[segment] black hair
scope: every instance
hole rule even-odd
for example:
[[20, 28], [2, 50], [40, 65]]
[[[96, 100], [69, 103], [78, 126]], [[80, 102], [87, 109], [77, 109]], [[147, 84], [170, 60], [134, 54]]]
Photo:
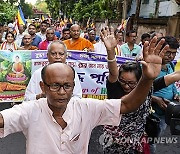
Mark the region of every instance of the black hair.
[[70, 29], [69, 28], [65, 28], [62, 30], [62, 34], [63, 33], [66, 31], [70, 31]]
[[34, 24], [30, 24], [28, 27], [32, 26], [36, 28], [36, 25]]
[[41, 22], [41, 25], [44, 24], [48, 25], [47, 21], [45, 20]]
[[138, 33], [134, 30], [130, 30], [126, 32], [126, 36], [130, 36], [130, 34], [135, 33], [137, 34]]
[[165, 41], [162, 46], [161, 49], [161, 50], [167, 45], [169, 45], [169, 48], [174, 49], [178, 49], [179, 47], [179, 43], [175, 37], [171, 36], [164, 36], [166, 37], [162, 37], [158, 39], [157, 43], [160, 43], [158, 42], [162, 39], [165, 39]]
[[70, 27], [74, 24], [68, 23], [66, 27], [70, 29]]
[[141, 40], [142, 40], [146, 38], [150, 38], [150, 34], [146, 33], [144, 33], [143, 35], [142, 33]]
[[91, 28], [87, 28], [87, 32], [89, 33], [91, 31], [95, 29]]
[[[46, 70], [48, 66], [54, 64], [52, 63], [53, 64], [49, 64], [43, 67], [43, 69], [41, 71], [41, 77], [43, 82], [47, 82], [45, 81], [46, 71]], [[73, 73], [73, 81], [75, 78], [75, 71], [73, 67], [68, 65], [66, 66], [68, 66], [72, 69]], [[66, 64], [65, 63], [65, 65], [66, 65]]]
[[117, 28], [114, 32], [114, 36], [115, 35], [118, 33], [122, 33], [123, 35], [123, 31], [122, 31], [118, 29]]
[[126, 62], [120, 66], [119, 71], [119, 76], [120, 76], [122, 72], [134, 72], [135, 75], [138, 81], [140, 80], [138, 79], [140, 79], [142, 74], [142, 70], [140, 64], [141, 63], [135, 62]]
[[6, 33], [5, 38], [6, 39], [7, 39], [7, 35], [10, 34], [12, 35], [15, 40], [15, 36], [14, 33], [9, 31], [9, 32]]

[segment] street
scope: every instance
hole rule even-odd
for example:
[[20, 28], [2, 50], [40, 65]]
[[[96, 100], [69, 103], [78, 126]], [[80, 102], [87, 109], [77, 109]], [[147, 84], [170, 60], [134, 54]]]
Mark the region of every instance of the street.
[[[0, 154], [25, 154], [25, 138], [23, 134], [21, 133], [14, 133], [16, 134], [12, 134], [4, 138], [0, 139], [0, 147], [1, 151]], [[168, 138], [171, 137], [176, 138], [177, 136], [177, 143], [168, 144], [166, 143], [162, 144], [157, 144], [157, 149], [156, 154], [179, 154], [180, 152], [180, 136], [170, 135], [169, 127], [168, 126], [163, 136], [164, 137]], [[102, 154], [102, 147], [99, 143], [99, 137], [102, 133], [101, 127], [98, 127], [94, 129], [92, 134], [89, 146], [89, 154]], [[0, 106], [0, 110], [11, 107], [9, 103], [1, 103]]]

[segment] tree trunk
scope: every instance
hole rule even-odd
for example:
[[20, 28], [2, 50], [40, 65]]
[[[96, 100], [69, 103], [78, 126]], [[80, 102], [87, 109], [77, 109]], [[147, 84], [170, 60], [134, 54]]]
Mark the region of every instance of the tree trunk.
[[141, 0], [137, 0], [136, 3], [136, 10], [134, 24], [134, 30], [137, 30], [138, 24], [138, 20], [140, 12], [141, 2]]
[[122, 16], [122, 20], [125, 20], [127, 17], [127, 0], [124, 0], [123, 3], [123, 9]]
[[159, 12], [159, 10], [160, 0], [156, 0], [156, 5], [155, 9], [154, 18], [158, 18]]

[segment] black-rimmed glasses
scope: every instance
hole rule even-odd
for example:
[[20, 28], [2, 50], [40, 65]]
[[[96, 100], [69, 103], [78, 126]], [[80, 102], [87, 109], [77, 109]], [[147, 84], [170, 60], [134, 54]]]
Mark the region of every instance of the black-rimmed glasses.
[[62, 85], [58, 83], [48, 84], [45, 82], [44, 83], [47, 87], [48, 85], [49, 90], [55, 92], [59, 91], [61, 88], [62, 86], [63, 88], [66, 92], [69, 91], [73, 90], [74, 86], [74, 82], [73, 84], [69, 83], [66, 83]]
[[135, 81], [126, 81], [122, 79], [118, 79], [119, 83], [123, 86], [128, 85], [132, 90], [137, 84], [137, 82]]
[[171, 56], [169, 55], [176, 56], [176, 52], [167, 51], [165, 54], [167, 56]]

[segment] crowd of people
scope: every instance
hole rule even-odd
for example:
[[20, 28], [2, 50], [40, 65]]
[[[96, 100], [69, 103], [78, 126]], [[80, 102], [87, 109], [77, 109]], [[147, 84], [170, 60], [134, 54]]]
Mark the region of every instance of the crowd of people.
[[[141, 140], [148, 135], [145, 130], [146, 118], [150, 113], [151, 107], [155, 110], [154, 115], [160, 119], [160, 132], [162, 134], [166, 127], [165, 120], [165, 111], [169, 101], [179, 100], [179, 96], [176, 88], [174, 82], [180, 80], [180, 71], [175, 71], [173, 61], [179, 49], [179, 42], [174, 36], [165, 36], [161, 33], [147, 33], [142, 34], [140, 43], [136, 45], [137, 37], [137, 32], [133, 30], [128, 31], [125, 33], [119, 29], [115, 29], [106, 27], [101, 29], [100, 36], [97, 37], [95, 28], [87, 28], [86, 32], [82, 33], [79, 24], [72, 24], [62, 27], [58, 21], [52, 25], [45, 21], [40, 23], [40, 30], [38, 33], [36, 25], [32, 23], [26, 28], [22, 25], [18, 26], [19, 31], [16, 34], [11, 24], [1, 26], [0, 31], [0, 36], [1, 50], [9, 50], [13, 52], [15, 50], [48, 50], [47, 54], [49, 65], [36, 70], [32, 75], [25, 93], [25, 101], [21, 104], [10, 109], [1, 112], [0, 121], [0, 127], [4, 129], [3, 136], [19, 131], [23, 132], [27, 140], [27, 153], [87, 153], [88, 149], [88, 145], [92, 130], [97, 126], [103, 125], [103, 133], [104, 137], [103, 146], [103, 150], [104, 154], [119, 154], [123, 153], [128, 154], [147, 153], [155, 153], [156, 145], [152, 144], [145, 147]], [[64, 64], [66, 62], [67, 50], [72, 51], [70, 50], [93, 52], [100, 54], [106, 54], [109, 72], [108, 78], [106, 82], [107, 94], [108, 100], [98, 100], [82, 98], [82, 91], [80, 82], [77, 74], [74, 69]], [[126, 57], [135, 59], [141, 62], [127, 62], [118, 67], [116, 60], [116, 56]], [[123, 138], [129, 138], [128, 142], [121, 142]]]

